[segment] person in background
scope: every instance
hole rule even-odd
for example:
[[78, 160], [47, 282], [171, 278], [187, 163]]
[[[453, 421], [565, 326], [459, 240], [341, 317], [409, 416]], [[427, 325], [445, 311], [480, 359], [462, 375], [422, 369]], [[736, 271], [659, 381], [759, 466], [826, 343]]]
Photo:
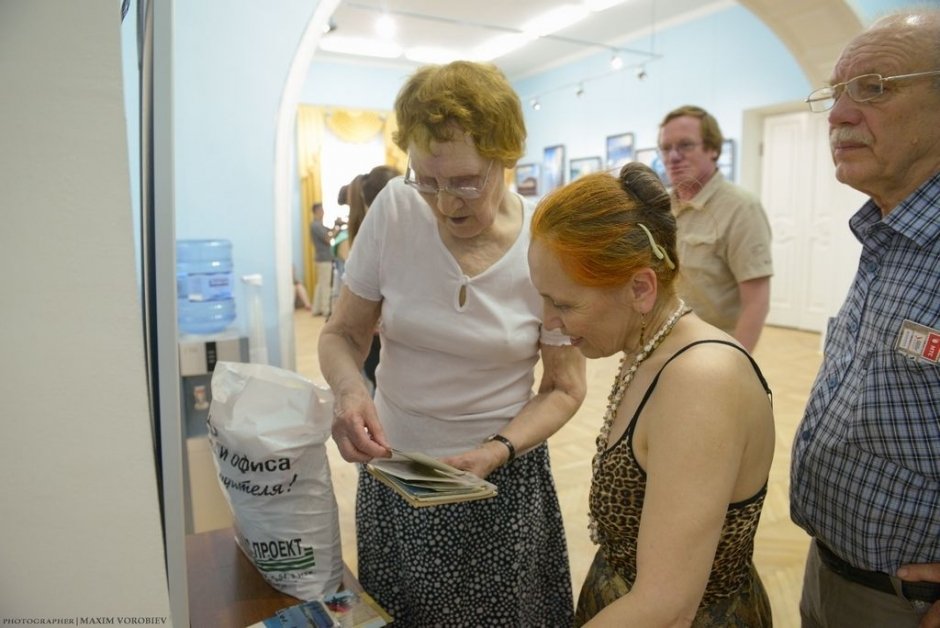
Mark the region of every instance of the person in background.
[[356, 236], [367, 211], [380, 191], [384, 188], [389, 180], [402, 174], [396, 168], [386, 165], [381, 165], [373, 168], [367, 173], [356, 177], [350, 184], [350, 189], [354, 191], [350, 195], [350, 210], [349, 225], [351, 237], [354, 241]]
[[[395, 168], [384, 164], [373, 168], [369, 173], [362, 175], [357, 175], [348, 186], [350, 246], [357, 234], [366, 213], [377, 195], [389, 180], [402, 174]], [[380, 358], [381, 346], [379, 325], [374, 332], [368, 355], [364, 360], [363, 371], [374, 392], [376, 383], [376, 371]]]
[[[358, 575], [363, 587], [403, 626], [571, 626], [573, 606], [567, 548], [545, 440], [572, 417], [585, 396], [585, 360], [563, 335], [543, 329], [541, 300], [529, 278], [525, 258], [529, 240], [528, 224], [534, 207], [506, 187], [504, 174], [524, 153], [525, 126], [520, 100], [501, 71], [491, 65], [459, 61], [445, 65], [420, 67], [406, 82], [394, 102], [398, 126], [395, 142], [410, 158], [405, 178], [392, 178], [376, 196], [355, 237], [338, 306], [319, 337], [320, 368], [335, 394], [333, 437], [345, 460], [361, 463], [389, 455], [391, 448], [425, 453], [495, 483], [499, 495], [484, 500], [417, 509], [361, 468], [356, 503]], [[374, 401], [360, 372], [381, 316], [382, 353]], [[535, 367], [541, 358], [542, 377], [534, 394]]]
[[[341, 206], [349, 205], [348, 193], [349, 183], [341, 186], [338, 192], [337, 204]], [[355, 179], [362, 175], [357, 175]]]
[[544, 327], [561, 330], [588, 359], [621, 354], [620, 370], [614, 382], [598, 440], [589, 498], [590, 532], [599, 548], [580, 592], [575, 625], [623, 627], [632, 626], [760, 627], [772, 625], [769, 600], [753, 564], [753, 543], [765, 496], [775, 442], [773, 413], [767, 384], [749, 353], [730, 336], [697, 317], [676, 293], [674, 283], [682, 265], [676, 256], [676, 226], [670, 197], [653, 169], [636, 162], [623, 166], [618, 179], [606, 173], [588, 174], [542, 199], [534, 215], [528, 261], [533, 282], [544, 299]]
[[306, 289], [302, 282], [296, 276], [295, 268], [292, 267], [292, 277], [295, 293], [295, 300], [294, 305], [295, 309], [302, 307], [308, 311], [312, 311], [312, 306]]
[[[344, 223], [341, 218], [337, 218], [337, 223], [341, 224], [341, 231], [339, 237], [334, 239], [334, 261], [337, 266], [331, 296], [331, 305], [335, 303], [339, 296], [345, 271], [345, 262], [348, 257], [353, 237], [349, 213]], [[338, 206], [349, 206], [352, 213], [350, 195], [350, 190], [357, 186], [357, 180], [362, 175], [357, 175], [350, 184], [342, 185], [339, 190], [337, 200]], [[342, 238], [338, 245], [336, 240]], [[359, 195], [358, 191], [353, 195]]]
[[348, 257], [349, 249], [351, 245], [349, 235], [348, 222], [343, 220], [341, 217], [336, 217], [332, 230], [333, 274], [331, 294], [330, 309], [338, 298], [340, 292], [345, 271], [345, 262]]
[[928, 628], [940, 625], [940, 294], [940, 10], [923, 8], [886, 15], [851, 41], [841, 53], [828, 85], [811, 93], [807, 99], [812, 111], [828, 113], [830, 145], [838, 180], [871, 197], [849, 220], [849, 227], [863, 247], [849, 295], [826, 332], [823, 361], [793, 441], [790, 490], [791, 518], [813, 537], [807, 559], [800, 610], [804, 627]]
[[324, 316], [329, 317], [331, 304], [331, 288], [333, 268], [332, 231], [323, 224], [324, 209], [321, 203], [317, 202], [312, 205], [313, 220], [310, 226], [310, 237], [314, 246], [316, 278], [312, 308], [314, 316]]
[[750, 352], [756, 346], [769, 310], [772, 267], [770, 226], [766, 215], [758, 200], [741, 188], [726, 180], [716, 165], [722, 150], [723, 137], [716, 119], [701, 107], [687, 105], [669, 112], [660, 124], [659, 151], [671, 183], [678, 228], [678, 253], [683, 269], [678, 280], [678, 291], [699, 317], [733, 336]]
[[350, 237], [350, 246], [354, 240], [365, 216], [366, 210], [362, 197], [362, 191], [361, 182], [365, 175], [359, 174], [354, 177], [344, 188], [346, 191], [346, 199], [349, 207], [348, 226]]

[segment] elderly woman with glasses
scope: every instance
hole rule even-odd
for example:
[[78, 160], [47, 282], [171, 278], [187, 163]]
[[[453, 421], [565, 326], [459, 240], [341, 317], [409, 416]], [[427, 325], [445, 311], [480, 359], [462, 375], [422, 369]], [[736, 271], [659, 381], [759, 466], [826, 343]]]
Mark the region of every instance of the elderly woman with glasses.
[[[526, 261], [532, 205], [507, 188], [505, 173], [523, 154], [525, 132], [520, 101], [502, 73], [491, 65], [458, 62], [420, 68], [406, 83], [396, 99], [397, 145], [409, 154], [406, 176], [391, 180], [377, 196], [360, 229], [346, 267], [345, 282], [337, 305], [319, 340], [320, 368], [335, 394], [333, 437], [345, 460], [361, 463], [388, 456], [391, 449], [422, 452], [485, 478], [498, 487], [496, 498], [417, 509], [360, 468], [356, 507], [358, 575], [363, 586], [394, 617], [396, 626], [568, 626], [574, 617], [566, 541], [545, 440], [571, 418], [585, 397], [584, 359], [565, 336], [542, 328], [542, 301], [530, 280]], [[381, 319], [381, 352], [374, 402], [360, 374], [374, 326]], [[533, 393], [534, 369], [541, 358], [541, 382]]]

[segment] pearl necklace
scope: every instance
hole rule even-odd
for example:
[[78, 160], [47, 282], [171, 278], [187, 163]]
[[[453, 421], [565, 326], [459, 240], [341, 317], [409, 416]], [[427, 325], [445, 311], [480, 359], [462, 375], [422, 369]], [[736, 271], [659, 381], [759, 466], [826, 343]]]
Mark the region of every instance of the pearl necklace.
[[[599, 473], [601, 459], [608, 445], [611, 426], [625, 393], [633, 379], [639, 367], [652, 353], [672, 330], [680, 318], [692, 310], [680, 298], [678, 307], [634, 358], [630, 366], [626, 370], [626, 352], [621, 358], [618, 375], [615, 380], [608, 398], [608, 405], [600, 432], [596, 440], [597, 450], [592, 462], [592, 485]], [[592, 542], [599, 545], [599, 535], [596, 522], [589, 508], [589, 529]]]

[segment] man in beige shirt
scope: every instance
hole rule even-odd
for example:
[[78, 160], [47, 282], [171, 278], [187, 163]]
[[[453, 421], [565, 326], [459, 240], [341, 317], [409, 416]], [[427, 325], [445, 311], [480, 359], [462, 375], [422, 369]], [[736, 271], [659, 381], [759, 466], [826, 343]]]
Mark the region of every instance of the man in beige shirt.
[[772, 274], [771, 233], [767, 217], [758, 200], [744, 190], [726, 180], [716, 166], [724, 141], [717, 121], [705, 110], [695, 106], [683, 106], [667, 114], [660, 126], [659, 149], [671, 183], [678, 230], [678, 254], [680, 262], [679, 293], [693, 308], [699, 317], [733, 335], [749, 352], [754, 350], [769, 310], [770, 278]]

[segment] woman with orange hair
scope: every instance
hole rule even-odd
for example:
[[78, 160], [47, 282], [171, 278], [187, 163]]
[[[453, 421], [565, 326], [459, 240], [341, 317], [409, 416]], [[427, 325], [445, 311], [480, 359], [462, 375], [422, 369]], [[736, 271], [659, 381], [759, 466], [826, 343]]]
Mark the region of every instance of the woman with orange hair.
[[616, 178], [604, 173], [588, 175], [550, 194], [540, 204], [533, 218], [529, 262], [532, 279], [543, 298], [545, 327], [561, 330], [588, 359], [622, 353], [621, 366], [611, 392], [597, 444], [589, 502], [591, 538], [600, 546], [580, 593], [575, 625], [604, 626], [770, 626], [770, 604], [752, 562], [753, 541], [764, 499], [774, 447], [773, 415], [767, 385], [752, 358], [733, 338], [696, 317], [673, 290], [679, 262], [676, 258], [676, 228], [668, 194], [651, 168], [632, 162]]

